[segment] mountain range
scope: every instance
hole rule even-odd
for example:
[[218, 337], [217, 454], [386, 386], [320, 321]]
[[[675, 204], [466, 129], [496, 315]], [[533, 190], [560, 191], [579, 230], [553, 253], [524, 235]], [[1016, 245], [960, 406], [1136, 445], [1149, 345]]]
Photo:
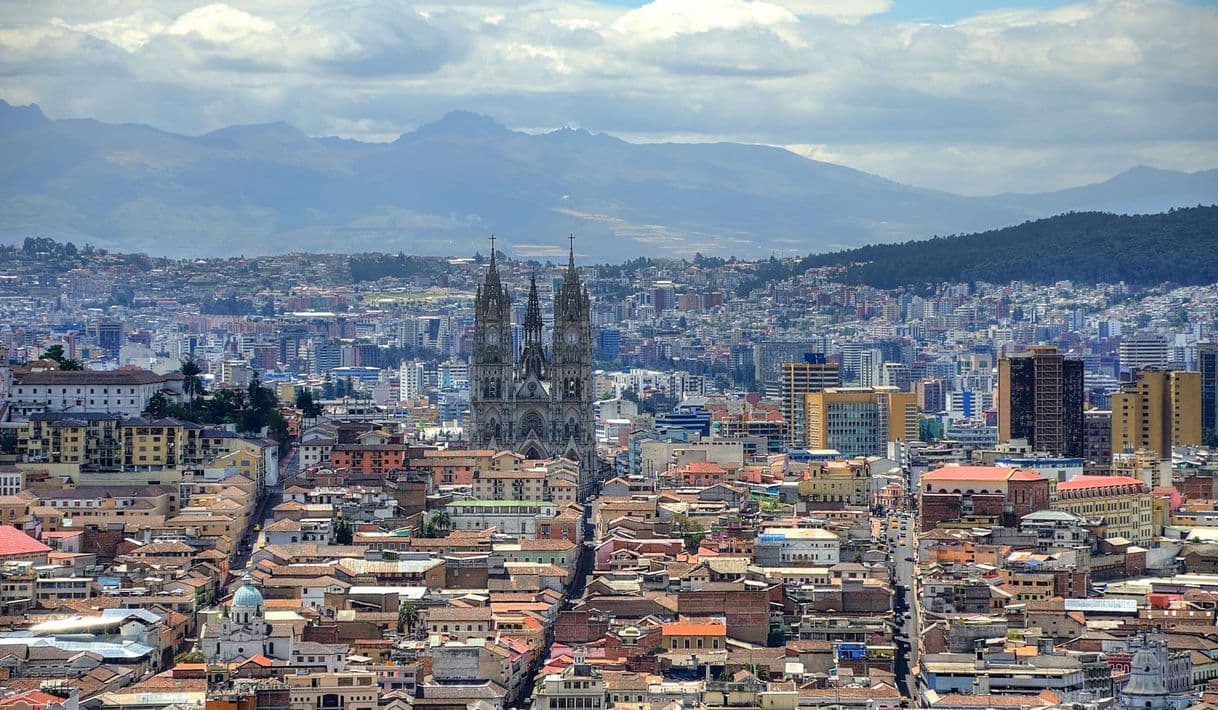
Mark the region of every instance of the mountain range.
[[233, 126], [200, 136], [179, 135], [138, 124], [110, 124], [88, 119], [48, 119], [38, 107], [0, 103], [0, 241], [17, 242], [27, 236], [44, 236], [112, 249], [178, 257], [269, 254], [290, 251], [337, 252], [400, 251], [421, 254], [471, 253], [487, 247], [486, 237], [493, 232], [512, 256], [550, 258], [565, 255], [566, 235], [575, 232], [580, 260], [617, 261], [636, 256], [734, 255], [744, 258], [823, 251], [991, 229], [1067, 211], [1158, 212], [1173, 207], [1218, 203], [1218, 169], [1187, 174], [1138, 166], [1104, 182], [1054, 192], [970, 197], [909, 186], [850, 168], [805, 158], [781, 148], [743, 144], [634, 144], [607, 135], [567, 129], [539, 134], [512, 131], [484, 116], [456, 111], [386, 144], [310, 136], [285, 123]]

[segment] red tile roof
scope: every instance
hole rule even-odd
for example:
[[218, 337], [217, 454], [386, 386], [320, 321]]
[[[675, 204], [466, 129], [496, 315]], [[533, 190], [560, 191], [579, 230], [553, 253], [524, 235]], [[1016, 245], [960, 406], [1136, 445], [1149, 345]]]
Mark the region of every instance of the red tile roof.
[[1145, 483], [1139, 479], [1127, 476], [1106, 476], [1083, 475], [1058, 484], [1058, 491], [1088, 489], [1109, 486], [1118, 486], [1133, 485], [1145, 489]]
[[1013, 480], [1042, 480], [1043, 476], [1033, 471], [1027, 471], [1008, 467], [992, 466], [972, 466], [952, 465], [943, 467], [926, 473], [921, 476], [920, 480], [929, 482], [942, 481], [959, 481], [963, 480], [995, 482]]
[[48, 552], [52, 549], [21, 531], [9, 525], [0, 525], [0, 557], [11, 556], [40, 554]]
[[726, 628], [723, 624], [711, 623], [676, 622], [662, 624], [662, 635], [667, 636], [726, 636]]
[[711, 462], [691, 462], [682, 470], [692, 473], [726, 473], [726, 469], [718, 465]]
[[66, 704], [64, 699], [47, 693], [40, 690], [29, 690], [19, 694], [6, 697], [0, 702], [3, 706], [8, 707], [14, 706], [18, 703], [24, 703], [33, 708], [46, 707], [57, 704]]

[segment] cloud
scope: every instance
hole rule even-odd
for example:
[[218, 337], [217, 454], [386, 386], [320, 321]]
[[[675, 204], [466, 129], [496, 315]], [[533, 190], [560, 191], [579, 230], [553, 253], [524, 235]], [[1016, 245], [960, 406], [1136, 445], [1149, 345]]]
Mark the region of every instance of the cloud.
[[303, 47], [310, 47], [311, 58], [321, 69], [329, 68], [347, 75], [402, 75], [434, 72], [449, 62], [461, 58], [468, 48], [459, 30], [448, 24], [446, 16], [428, 17], [404, 3], [384, 2], [334, 2], [311, 9], [293, 31], [293, 43]]
[[250, 37], [270, 35], [276, 33], [278, 28], [274, 22], [221, 3], [217, 3], [193, 9], [177, 18], [164, 29], [164, 34], [172, 36], [196, 36], [200, 39], [217, 44], [231, 44]]
[[0, 2], [0, 99], [39, 102], [50, 116], [93, 116], [103, 120], [147, 122], [172, 131], [201, 132], [236, 123], [287, 121], [310, 133], [385, 140], [459, 107], [489, 114], [510, 126], [537, 129], [570, 125], [647, 140], [734, 140], [780, 145], [816, 146], [815, 154], [910, 182], [955, 190], [1042, 190], [1106, 176], [1135, 162], [1192, 169], [1218, 163], [1218, 35], [1218, 9], [1174, 0], [1087, 0], [1050, 9], [1019, 9], [980, 13], [945, 24], [892, 20], [889, 0], [656, 0], [635, 8], [580, 1], [356, 2], [301, 0], [228, 0], [224, 3], [167, 0], [151, 9], [135, 0]]
[[684, 34], [702, 33], [714, 30], [736, 30], [744, 28], [789, 26], [798, 23], [797, 17], [787, 9], [761, 0], [654, 0], [650, 3], [626, 13], [612, 25], [614, 31], [638, 40], [652, 40], [667, 39]]
[[816, 16], [833, 18], [842, 21], [854, 22], [873, 15], [877, 15], [888, 11], [892, 6], [892, 0], [773, 0], [778, 4], [786, 8], [795, 14], [802, 16]]
[[155, 10], [141, 9], [131, 14], [92, 22], [84, 22], [77, 24], [70, 24], [57, 17], [51, 19], [50, 25], [81, 33], [103, 40], [130, 52], [136, 51], [145, 44], [154, 36], [164, 31], [173, 18]]

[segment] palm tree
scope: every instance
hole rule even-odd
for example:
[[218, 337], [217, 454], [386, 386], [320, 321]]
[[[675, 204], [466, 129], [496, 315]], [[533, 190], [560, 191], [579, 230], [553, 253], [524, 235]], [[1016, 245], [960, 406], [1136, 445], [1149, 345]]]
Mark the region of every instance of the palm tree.
[[434, 515], [431, 521], [438, 530], [447, 531], [450, 529], [451, 523], [451, 518], [448, 512], [443, 510]]
[[397, 624], [399, 632], [406, 630], [412, 635], [419, 620], [419, 611], [416, 604], [412, 602], [402, 602], [399, 608]]
[[180, 372], [183, 376], [183, 393], [188, 397], [188, 406], [193, 414], [195, 402], [202, 395], [203, 385], [201, 376], [202, 370], [197, 361], [192, 357], [187, 357], [181, 361]]

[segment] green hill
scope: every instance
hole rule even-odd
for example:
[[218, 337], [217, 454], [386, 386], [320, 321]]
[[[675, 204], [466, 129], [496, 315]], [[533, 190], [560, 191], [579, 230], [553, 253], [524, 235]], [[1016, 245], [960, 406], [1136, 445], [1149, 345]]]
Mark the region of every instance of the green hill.
[[1099, 212], [1073, 212], [992, 231], [893, 244], [884, 244], [810, 256], [800, 261], [796, 273], [818, 266], [849, 265], [844, 280], [886, 288], [928, 283], [977, 281], [1004, 282], [1015, 280], [1043, 283], [1070, 280], [1082, 283], [1113, 283], [1123, 281], [1132, 285], [1152, 285], [1171, 281], [1183, 285], [1218, 283], [1218, 206], [1200, 206], [1147, 215], [1121, 215]]

